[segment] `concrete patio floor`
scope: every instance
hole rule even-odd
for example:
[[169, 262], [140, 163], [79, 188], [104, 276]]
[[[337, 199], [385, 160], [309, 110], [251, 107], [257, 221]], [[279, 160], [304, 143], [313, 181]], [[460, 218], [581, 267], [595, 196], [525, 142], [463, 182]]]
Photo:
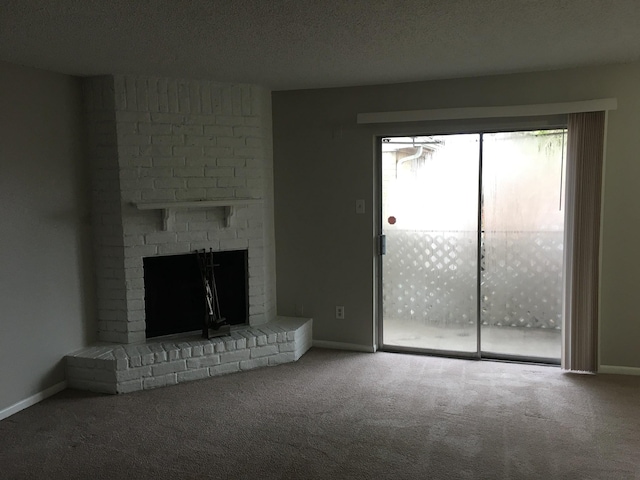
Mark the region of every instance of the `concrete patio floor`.
[[[469, 353], [476, 351], [476, 341], [477, 330], [475, 324], [468, 327], [449, 327], [426, 325], [417, 321], [401, 319], [385, 319], [383, 326], [383, 344], [390, 346], [396, 346], [435, 350], [443, 350]], [[481, 350], [486, 353], [524, 357], [534, 357], [559, 360], [561, 356], [561, 331], [537, 328], [482, 326], [481, 331], [482, 346]]]

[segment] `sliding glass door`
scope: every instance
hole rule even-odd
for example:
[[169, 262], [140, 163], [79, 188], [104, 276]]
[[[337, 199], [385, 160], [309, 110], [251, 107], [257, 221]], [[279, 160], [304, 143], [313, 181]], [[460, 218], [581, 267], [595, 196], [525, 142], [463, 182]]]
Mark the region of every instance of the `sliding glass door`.
[[564, 232], [564, 201], [563, 178], [566, 131], [562, 130], [490, 133], [483, 135], [483, 174], [481, 300], [481, 348], [485, 355], [535, 357], [559, 362], [561, 345], [563, 242]]
[[382, 139], [382, 173], [382, 218], [387, 254], [382, 257], [383, 269], [382, 291], [383, 305], [384, 343], [388, 345], [461, 354], [475, 355], [478, 349], [477, 308], [477, 274], [479, 158], [478, 153], [480, 135], [474, 134]]
[[382, 234], [386, 241], [386, 252], [381, 261], [381, 343], [383, 348], [420, 351], [471, 357], [520, 358], [559, 363], [561, 343], [564, 201], [563, 180], [566, 129], [536, 131], [383, 138], [382, 146]]

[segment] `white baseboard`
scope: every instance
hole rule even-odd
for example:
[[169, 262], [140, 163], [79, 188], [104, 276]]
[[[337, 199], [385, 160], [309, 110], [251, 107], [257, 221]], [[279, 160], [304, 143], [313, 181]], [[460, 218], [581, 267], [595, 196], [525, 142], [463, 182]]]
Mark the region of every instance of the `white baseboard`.
[[313, 340], [312, 346], [314, 347], [332, 349], [344, 350], [361, 352], [374, 353], [376, 352], [376, 346], [370, 346], [340, 342], [325, 341], [317, 340]]
[[4, 409], [0, 410], [0, 420], [2, 420], [47, 398], [67, 388], [67, 382], [63, 381], [14, 404]]
[[598, 368], [598, 373], [603, 374], [612, 374], [633, 375], [640, 375], [640, 367], [613, 366], [609, 365], [600, 365], [599, 370]]

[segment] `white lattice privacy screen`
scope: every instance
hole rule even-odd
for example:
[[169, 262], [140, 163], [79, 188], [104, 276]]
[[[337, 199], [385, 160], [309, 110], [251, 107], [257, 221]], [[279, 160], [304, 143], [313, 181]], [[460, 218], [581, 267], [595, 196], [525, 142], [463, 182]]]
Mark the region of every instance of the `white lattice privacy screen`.
[[[384, 297], [383, 301], [385, 318], [411, 319], [427, 324], [450, 326], [473, 324], [476, 318], [477, 232], [427, 232], [395, 230], [387, 233], [387, 254], [383, 259]], [[486, 325], [560, 329], [561, 324], [562, 292], [563, 232], [488, 232], [484, 238], [481, 295], [482, 323]]]

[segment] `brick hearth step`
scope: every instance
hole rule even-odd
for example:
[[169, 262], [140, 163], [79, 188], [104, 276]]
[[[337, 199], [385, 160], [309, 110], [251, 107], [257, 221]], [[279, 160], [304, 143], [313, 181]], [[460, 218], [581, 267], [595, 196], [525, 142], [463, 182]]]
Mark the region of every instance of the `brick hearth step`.
[[296, 361], [310, 348], [312, 340], [312, 319], [279, 317], [273, 321], [262, 325], [242, 328], [232, 331], [229, 335], [207, 340], [194, 335], [162, 337], [137, 344], [101, 344], [89, 347], [65, 356], [68, 387], [111, 394], [125, 393], [175, 384], [225, 374]]

